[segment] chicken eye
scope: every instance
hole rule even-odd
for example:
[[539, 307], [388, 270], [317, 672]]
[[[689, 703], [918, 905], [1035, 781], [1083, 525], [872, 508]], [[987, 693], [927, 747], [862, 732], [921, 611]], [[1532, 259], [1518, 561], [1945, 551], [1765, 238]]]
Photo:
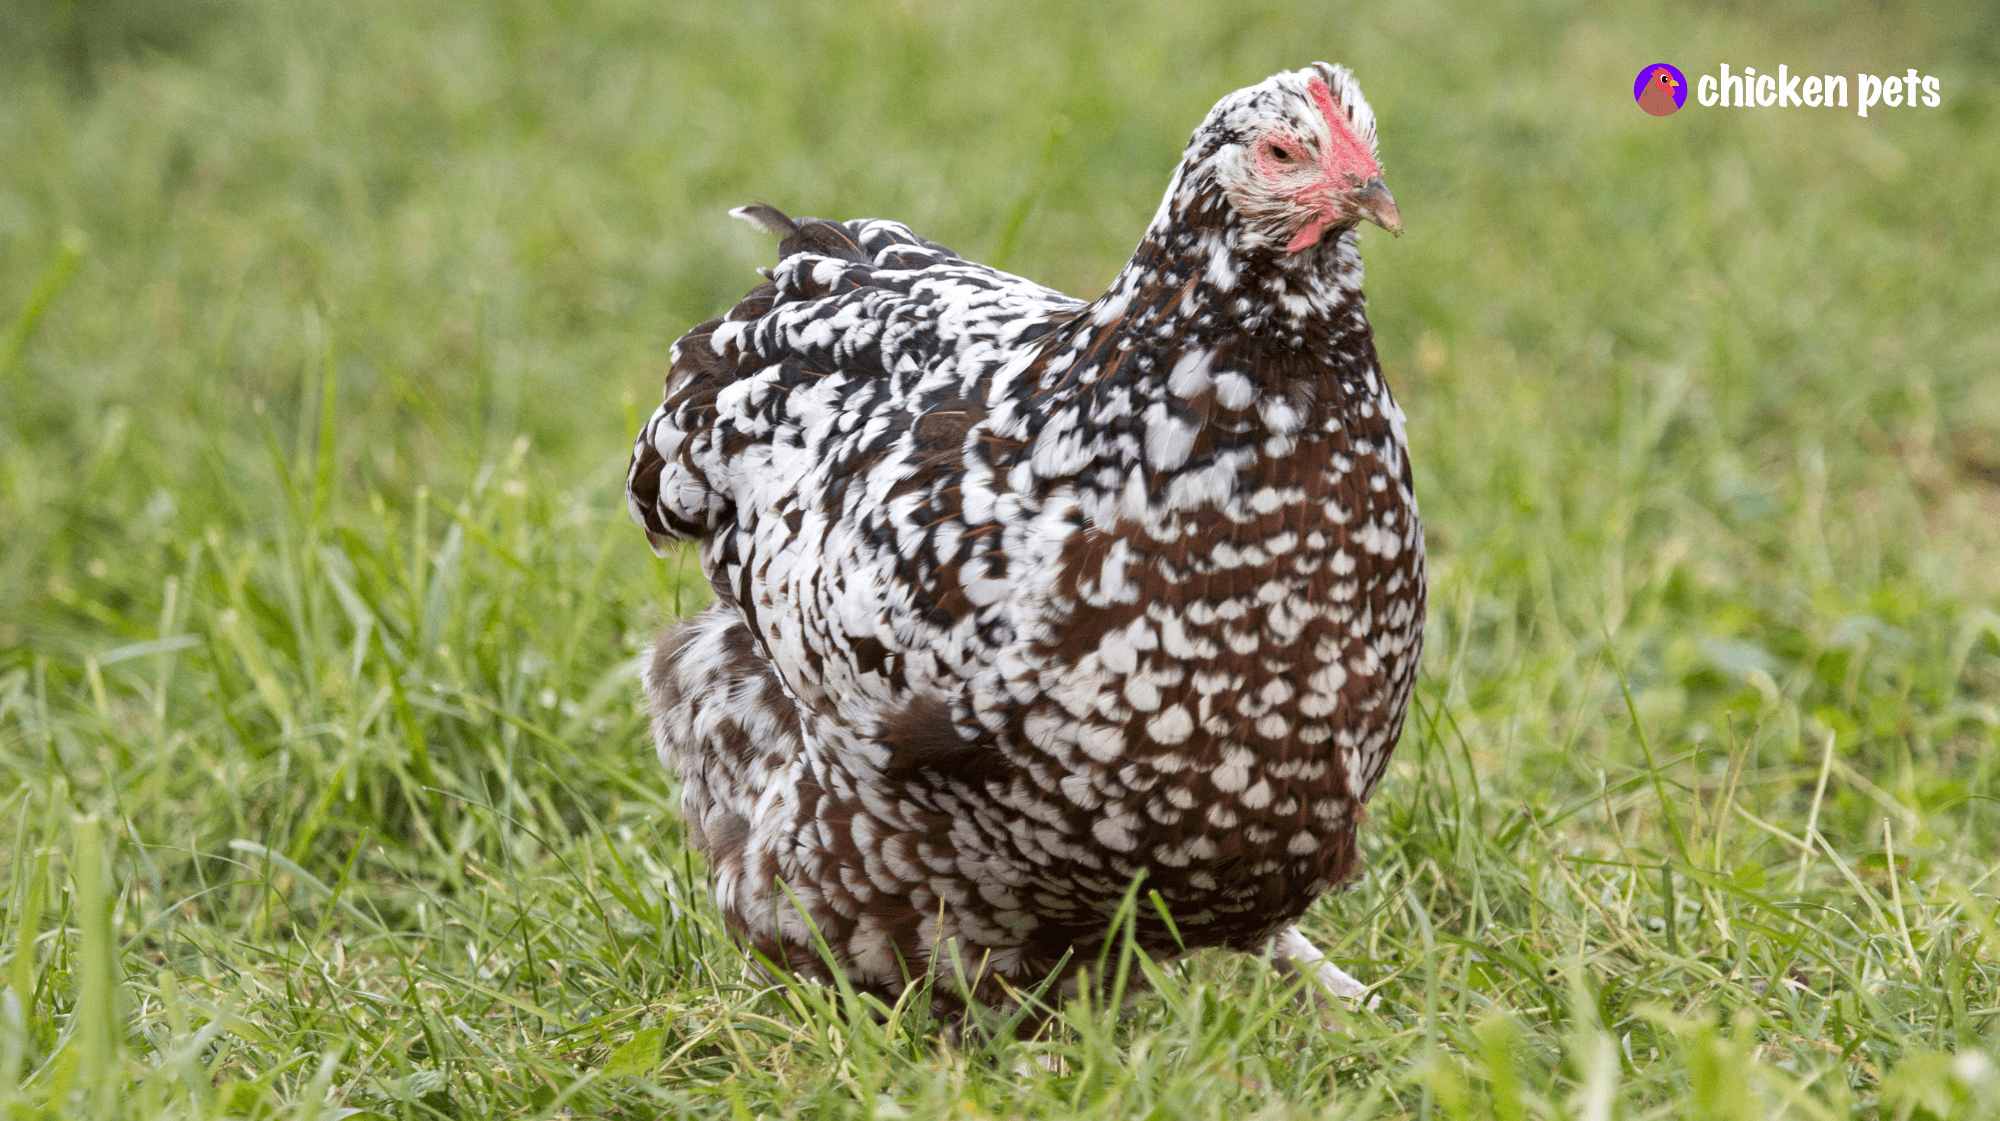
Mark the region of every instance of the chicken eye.
[[1268, 145], [1268, 150], [1272, 157], [1282, 162], [1290, 162], [1293, 157], [1291, 152], [1287, 149], [1277, 144], [1273, 143]]

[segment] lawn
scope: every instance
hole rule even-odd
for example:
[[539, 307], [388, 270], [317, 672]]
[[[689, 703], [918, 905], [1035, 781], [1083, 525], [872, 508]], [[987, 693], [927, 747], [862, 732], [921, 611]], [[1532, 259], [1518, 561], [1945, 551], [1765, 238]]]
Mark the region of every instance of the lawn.
[[[2000, 1108], [2000, 86], [2000, 7], [1525, 3], [978, 4], [893, 0], [707, 7], [642, 0], [493, 0], [487, 3], [12, 0], [0, 12], [0, 1117], [931, 1117], [1972, 1118]], [[1306, 1014], [1255, 960], [1105, 961], [1142, 995], [1125, 1011], [1073, 1003], [1033, 1041], [939, 1043], [916, 1002], [883, 1014], [751, 972], [721, 932], [643, 725], [637, 652], [708, 593], [691, 554], [656, 561], [622, 505], [630, 436], [657, 399], [672, 339], [740, 296], [774, 247], [723, 210], [759, 198], [800, 214], [897, 217], [963, 252], [1082, 295], [1102, 290], [1153, 212], [1187, 134], [1220, 94], [1320, 57], [1351, 64], [1372, 100], [1407, 236], [1362, 235], [1381, 358], [1406, 410], [1433, 569], [1428, 655], [1408, 730], [1364, 830], [1365, 876], [1309, 913], [1305, 929], [1382, 997], [1377, 1009]], [[1638, 111], [1632, 76], [1650, 62], [1941, 77], [1937, 109]]]

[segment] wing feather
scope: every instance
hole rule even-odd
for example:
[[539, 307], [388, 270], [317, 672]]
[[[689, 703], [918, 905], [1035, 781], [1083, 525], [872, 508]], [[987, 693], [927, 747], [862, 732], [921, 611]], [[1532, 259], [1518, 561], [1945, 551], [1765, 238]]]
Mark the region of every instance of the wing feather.
[[[1051, 324], [1075, 315], [1081, 301], [962, 258], [894, 221], [795, 219], [759, 203], [730, 213], [782, 238], [777, 263], [728, 315], [698, 325], [676, 344], [662, 402], [639, 433], [628, 477], [628, 502], [658, 551], [676, 540], [700, 540], [710, 580], [738, 604], [773, 666], [800, 704], [879, 742], [935, 742], [939, 711], [965, 713], [958, 695], [992, 657], [992, 636], [1005, 634], [1005, 597], [968, 595], [962, 573], [1003, 573], [1004, 510], [987, 495], [977, 521], [966, 518], [965, 490], [994, 487], [991, 454], [1020, 445], [989, 432], [987, 394], [997, 370], [1039, 347]], [[926, 746], [913, 757], [938, 764], [958, 756]]]

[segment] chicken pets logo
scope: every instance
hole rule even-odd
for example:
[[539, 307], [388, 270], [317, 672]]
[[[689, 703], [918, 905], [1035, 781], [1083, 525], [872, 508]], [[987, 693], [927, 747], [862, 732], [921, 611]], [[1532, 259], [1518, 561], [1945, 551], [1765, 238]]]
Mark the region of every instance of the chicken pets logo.
[[[1780, 64], [1775, 75], [1748, 67], [1734, 73], [1728, 64], [1721, 64], [1715, 74], [1702, 74], [1693, 85], [1694, 99], [1703, 107], [1845, 108], [1850, 105], [1847, 75], [1809, 75], [1790, 72], [1788, 65]], [[1866, 118], [1873, 107], [1938, 107], [1942, 102], [1941, 79], [1910, 68], [1901, 77], [1859, 73], [1854, 76], [1854, 104], [1859, 116]], [[1635, 80], [1634, 98], [1644, 111], [1655, 116], [1671, 115], [1686, 105], [1690, 85], [1680, 70], [1670, 64], [1654, 63], [1642, 69]]]
[[1647, 66], [1640, 71], [1634, 86], [1634, 98], [1644, 111], [1655, 116], [1672, 115], [1685, 104], [1688, 93], [1685, 77], [1676, 67], [1662, 62]]

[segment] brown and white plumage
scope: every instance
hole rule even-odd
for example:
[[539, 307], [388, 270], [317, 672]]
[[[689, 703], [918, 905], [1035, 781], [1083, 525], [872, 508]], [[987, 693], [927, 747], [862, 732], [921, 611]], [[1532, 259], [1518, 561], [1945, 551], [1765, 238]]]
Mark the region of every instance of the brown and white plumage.
[[970, 981], [974, 1001], [1004, 1003], [1006, 985], [1035, 985], [1071, 951], [1093, 951], [1135, 876], [1167, 902], [1181, 941], [1148, 909], [1137, 916], [1140, 943], [1161, 955], [1207, 945], [1262, 949], [1350, 987], [1292, 928], [1307, 905], [1350, 875], [1361, 809], [1395, 746], [1419, 661], [1425, 598], [1423, 551], [1400, 411], [1382, 377], [1364, 311], [1355, 223], [1401, 228], [1374, 157], [1374, 118], [1348, 72], [1323, 62], [1228, 95], [1199, 127], [1137, 252], [1104, 295], [1087, 303], [960, 258], [894, 222], [792, 220], [765, 206], [736, 213], [785, 237], [766, 284], [677, 342], [663, 404], [640, 432], [627, 485], [632, 511], [655, 544], [695, 539], [717, 601], [662, 637], [646, 675], [660, 757], [680, 776], [691, 842], [710, 860], [715, 901], [746, 944], [803, 975], [828, 978], [815, 930], [854, 984], [888, 994], [929, 969]]

